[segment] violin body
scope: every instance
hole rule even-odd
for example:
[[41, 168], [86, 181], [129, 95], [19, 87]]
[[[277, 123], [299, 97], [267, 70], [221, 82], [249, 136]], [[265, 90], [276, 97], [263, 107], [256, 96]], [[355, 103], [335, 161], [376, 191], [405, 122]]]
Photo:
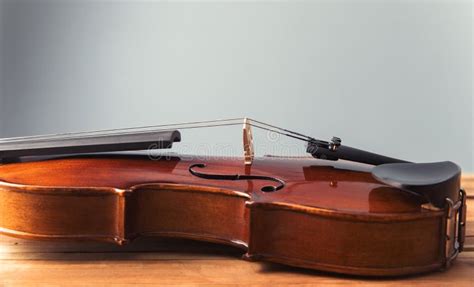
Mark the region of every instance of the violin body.
[[[252, 165], [245, 165], [242, 159], [228, 158], [165, 157], [152, 159], [139, 155], [93, 155], [56, 158], [37, 161], [0, 164], [0, 232], [7, 235], [36, 239], [60, 240], [97, 240], [123, 244], [138, 237], [176, 237], [213, 242], [241, 248], [246, 259], [268, 261], [306, 268], [349, 274], [387, 276], [412, 274], [445, 268], [457, 254], [455, 247], [448, 244], [448, 235], [456, 229], [450, 227], [446, 209], [426, 208], [422, 196], [376, 181], [370, 172], [371, 166], [343, 161], [333, 162], [315, 159], [255, 158]], [[198, 170], [211, 174], [236, 174], [275, 177], [285, 182], [285, 187], [274, 191], [261, 189], [273, 183], [265, 179], [233, 180], [206, 179], [190, 174], [190, 166], [203, 162], [207, 166]]]

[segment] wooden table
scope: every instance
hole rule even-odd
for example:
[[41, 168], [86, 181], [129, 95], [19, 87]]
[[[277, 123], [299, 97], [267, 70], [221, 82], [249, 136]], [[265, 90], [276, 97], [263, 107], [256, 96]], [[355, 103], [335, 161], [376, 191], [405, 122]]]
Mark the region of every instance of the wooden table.
[[466, 250], [457, 259], [448, 271], [401, 278], [380, 279], [345, 276], [282, 266], [275, 264], [245, 261], [240, 259], [241, 251], [224, 246], [181, 240], [171, 240], [141, 239], [123, 247], [97, 243], [75, 243], [41, 242], [17, 239], [0, 236], [0, 286], [26, 286], [30, 285], [61, 286], [70, 286], [137, 285], [158, 285], [215, 286], [219, 285], [232, 286], [274, 286], [290, 284], [300, 286], [327, 285], [364, 285], [397, 286], [402, 284], [413, 285], [440, 286], [452, 285], [459, 286], [474, 286], [474, 177], [464, 177], [464, 185], [468, 194], [468, 213]]

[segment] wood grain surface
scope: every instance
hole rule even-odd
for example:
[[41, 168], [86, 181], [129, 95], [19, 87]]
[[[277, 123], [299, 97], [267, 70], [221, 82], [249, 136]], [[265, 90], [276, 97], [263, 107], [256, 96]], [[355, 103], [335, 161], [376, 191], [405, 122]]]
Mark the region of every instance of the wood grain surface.
[[76, 243], [37, 241], [25, 240], [0, 236], [0, 286], [96, 286], [155, 285], [208, 286], [279, 286], [283, 285], [312, 286], [320, 285], [331, 286], [359, 285], [388, 286], [446, 286], [450, 285], [461, 286], [474, 286], [474, 175], [463, 176], [463, 185], [468, 195], [467, 235], [465, 252], [461, 253], [449, 270], [407, 277], [378, 279], [372, 278], [339, 275], [283, 266], [276, 264], [244, 261], [240, 259], [242, 251], [228, 246], [175, 239], [140, 239], [125, 246], [116, 246], [111, 244], [83, 242]]

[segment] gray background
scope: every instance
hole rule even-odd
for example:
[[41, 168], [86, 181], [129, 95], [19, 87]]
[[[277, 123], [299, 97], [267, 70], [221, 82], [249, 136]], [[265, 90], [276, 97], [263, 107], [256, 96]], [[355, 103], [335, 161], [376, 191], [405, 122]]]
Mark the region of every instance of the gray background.
[[[474, 171], [473, 155], [472, 36], [472, 3], [467, 1], [375, 1], [237, 2], [229, 3], [195, 2], [184, 3], [105, 1], [0, 1], [0, 68], [0, 137], [135, 126], [220, 118], [248, 116], [325, 139], [335, 135], [342, 137], [346, 144], [416, 161], [454, 160], [466, 170]], [[176, 146], [175, 151], [184, 153], [239, 155], [241, 135], [238, 127], [183, 132], [183, 143]], [[269, 140], [265, 133], [256, 132], [257, 154], [301, 154], [305, 151], [300, 143], [283, 139]]]

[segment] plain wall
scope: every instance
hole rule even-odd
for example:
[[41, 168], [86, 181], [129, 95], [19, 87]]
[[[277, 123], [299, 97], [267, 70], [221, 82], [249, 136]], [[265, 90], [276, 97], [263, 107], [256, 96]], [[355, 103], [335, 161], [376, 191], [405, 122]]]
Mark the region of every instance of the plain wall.
[[[473, 153], [472, 50], [472, 5], [470, 1], [346, 1], [266, 2], [183, 3], [106, 1], [2, 1], [3, 38], [0, 46], [3, 50], [3, 88], [0, 119], [2, 137], [147, 125], [210, 119], [247, 116], [325, 139], [335, 135], [343, 138], [343, 143], [393, 156], [420, 162], [451, 160], [460, 164], [465, 170], [474, 171]], [[239, 127], [184, 131], [182, 143], [176, 145], [175, 151], [185, 153], [240, 154], [241, 136]], [[257, 154], [303, 154], [303, 143], [282, 139], [268, 141], [266, 133], [256, 132]]]

